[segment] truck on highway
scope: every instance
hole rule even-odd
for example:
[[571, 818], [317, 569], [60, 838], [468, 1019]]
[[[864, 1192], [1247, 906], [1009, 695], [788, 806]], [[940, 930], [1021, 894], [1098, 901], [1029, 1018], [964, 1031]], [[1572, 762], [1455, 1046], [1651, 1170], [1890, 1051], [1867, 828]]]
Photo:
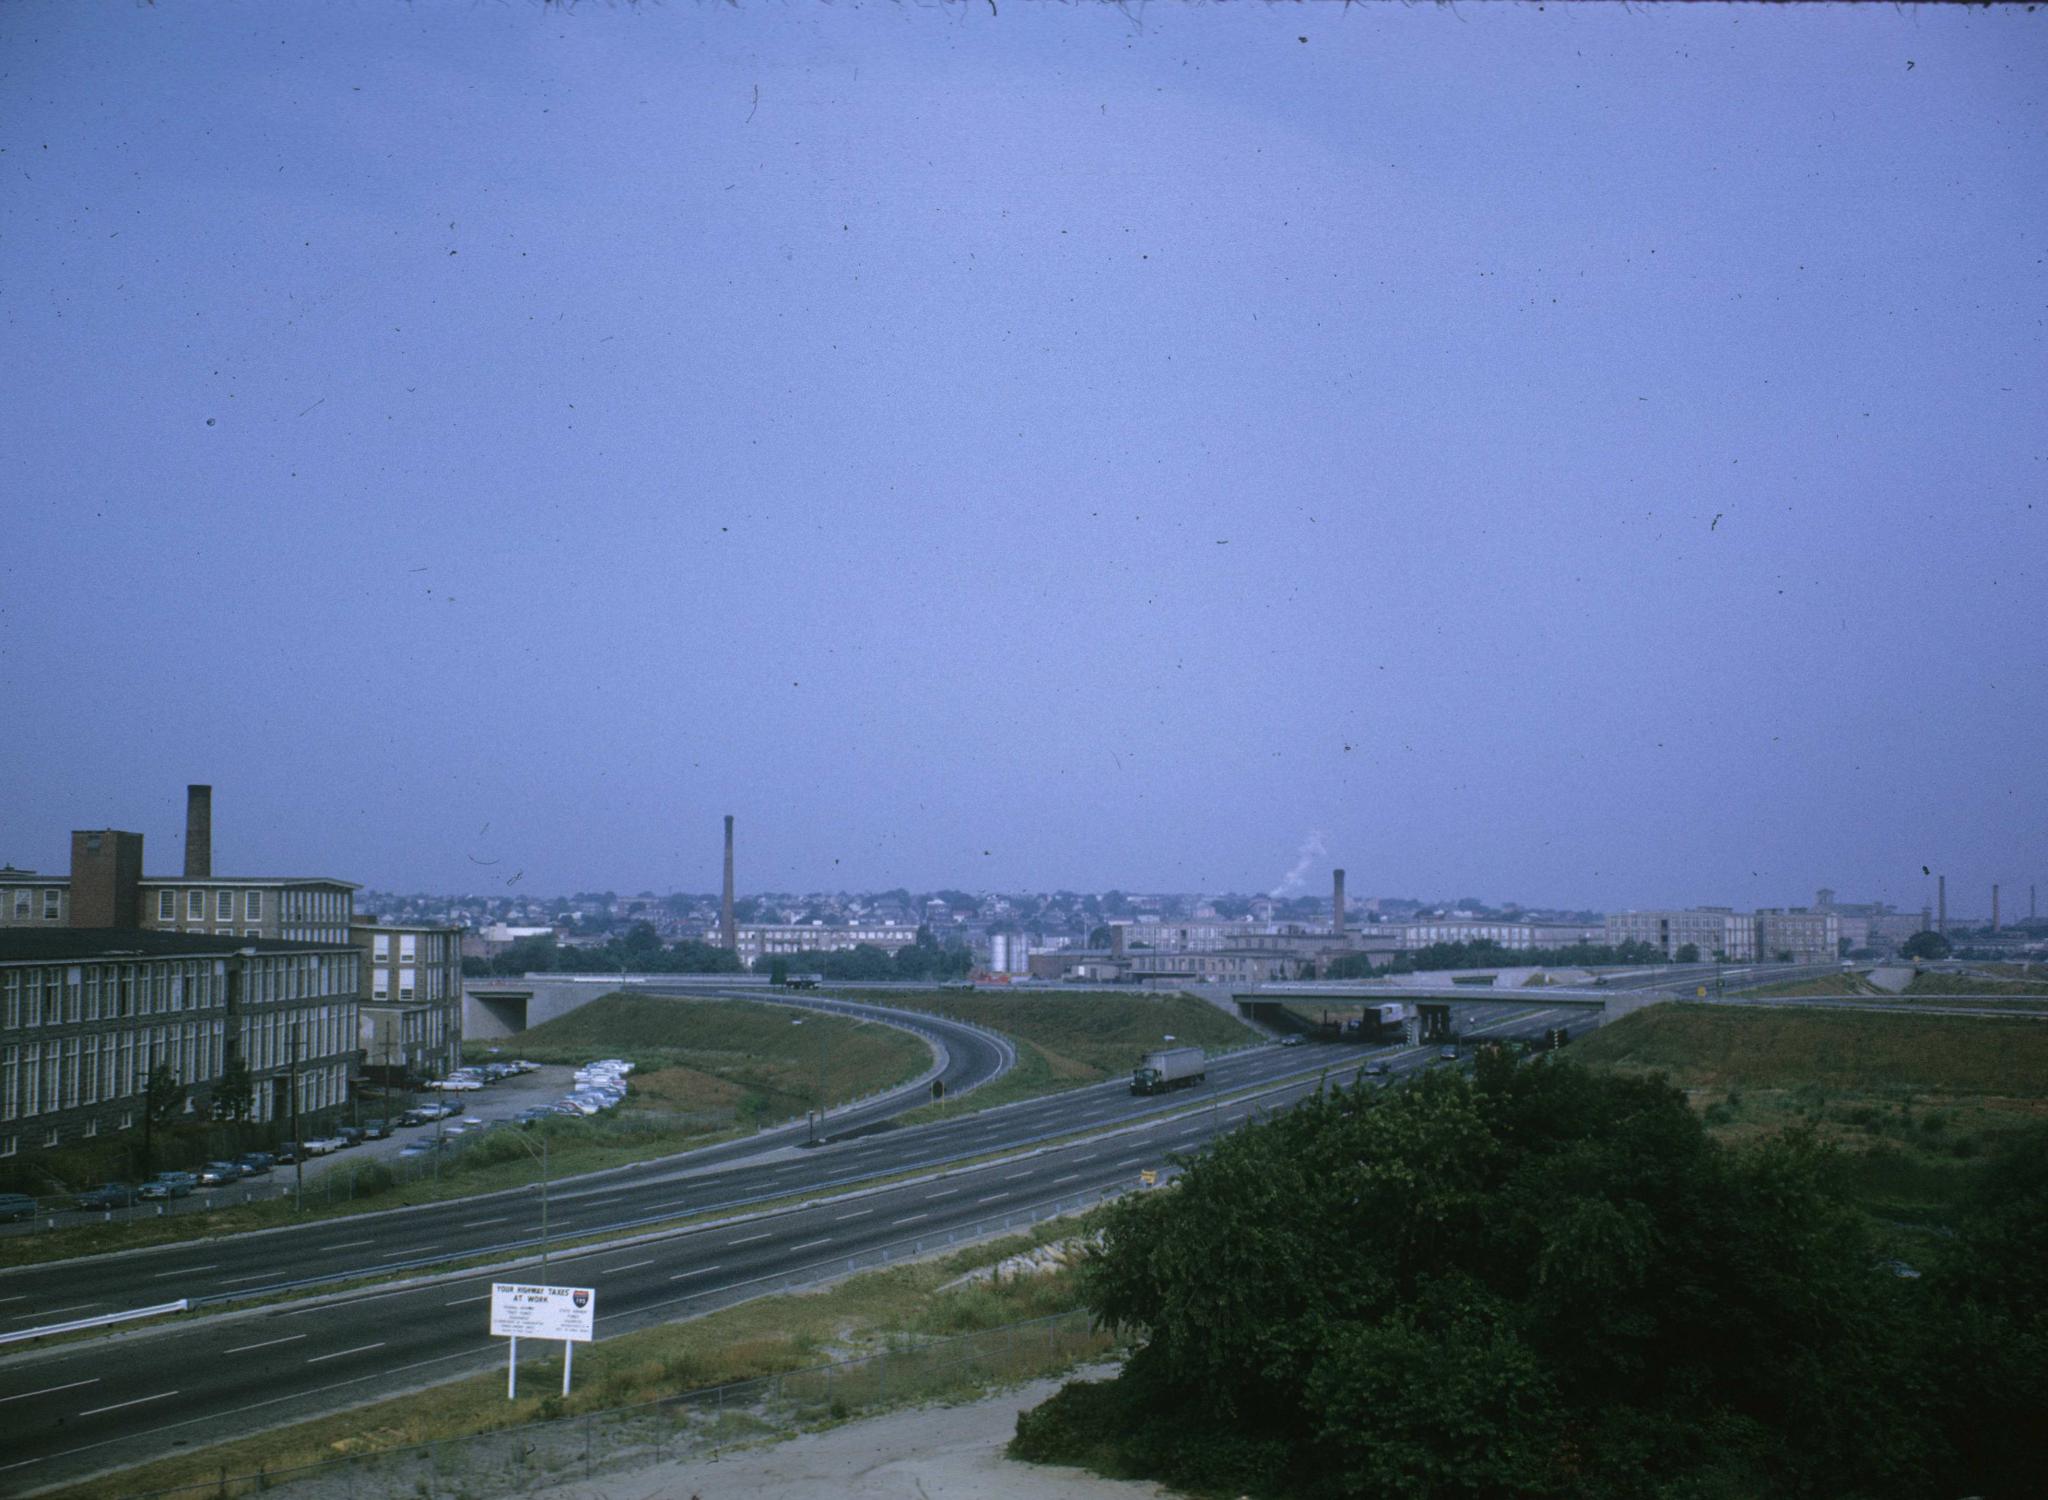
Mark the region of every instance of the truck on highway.
[[1158, 1050], [1145, 1054], [1134, 1069], [1131, 1088], [1132, 1094], [1154, 1094], [1202, 1082], [1207, 1075], [1204, 1050], [1196, 1045]]

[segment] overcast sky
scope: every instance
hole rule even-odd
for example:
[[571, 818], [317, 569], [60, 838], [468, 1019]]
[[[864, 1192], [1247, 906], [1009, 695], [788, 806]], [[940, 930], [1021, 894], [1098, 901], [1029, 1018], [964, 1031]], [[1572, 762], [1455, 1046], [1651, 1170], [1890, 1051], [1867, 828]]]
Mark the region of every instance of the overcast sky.
[[0, 722], [0, 860], [63, 870], [73, 826], [144, 831], [151, 873], [179, 869], [185, 783], [214, 784], [217, 871], [326, 874], [397, 889], [715, 889], [722, 813], [738, 816], [740, 888], [1263, 889], [1347, 866], [1352, 891], [1595, 906], [1801, 903], [1820, 885], [1917, 909], [1943, 869], [1961, 916], [2048, 874], [2043, 613], [2048, 510], [2048, 29], [2037, 14], [1883, 7], [835, 5], [111, 4], [17, 0], [0, 7]]

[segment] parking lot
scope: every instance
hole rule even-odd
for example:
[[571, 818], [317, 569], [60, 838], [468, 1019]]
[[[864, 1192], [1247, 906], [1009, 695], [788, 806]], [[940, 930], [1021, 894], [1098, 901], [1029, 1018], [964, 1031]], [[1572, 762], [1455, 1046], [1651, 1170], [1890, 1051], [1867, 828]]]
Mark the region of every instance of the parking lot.
[[[456, 1107], [457, 1113], [437, 1122], [394, 1128], [388, 1137], [305, 1159], [301, 1166], [277, 1165], [267, 1174], [223, 1186], [196, 1186], [187, 1196], [138, 1201], [127, 1207], [80, 1210], [67, 1199], [48, 1198], [35, 1219], [0, 1225], [0, 1234], [26, 1234], [92, 1222], [118, 1222], [130, 1219], [197, 1212], [289, 1195], [296, 1191], [301, 1170], [308, 1194], [318, 1185], [325, 1192], [346, 1191], [323, 1180], [336, 1174], [343, 1177], [373, 1161], [399, 1164], [408, 1145], [455, 1140], [472, 1131], [486, 1129], [529, 1108], [553, 1103], [573, 1088], [573, 1067], [544, 1065], [533, 1072], [511, 1077], [477, 1090], [444, 1093], [432, 1091], [396, 1096], [389, 1104], [392, 1119], [410, 1105], [444, 1101]], [[373, 1119], [383, 1103], [363, 1100], [357, 1112], [362, 1120]], [[336, 1125], [351, 1123], [351, 1116], [344, 1115]]]

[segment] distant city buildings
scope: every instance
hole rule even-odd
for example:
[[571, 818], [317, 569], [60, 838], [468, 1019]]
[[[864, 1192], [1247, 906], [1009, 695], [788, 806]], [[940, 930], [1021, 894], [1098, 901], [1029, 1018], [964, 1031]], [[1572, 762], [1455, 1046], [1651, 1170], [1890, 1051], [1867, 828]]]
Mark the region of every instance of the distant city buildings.
[[916, 942], [916, 928], [890, 924], [832, 925], [809, 923], [739, 925], [736, 930], [736, 950], [743, 964], [751, 967], [756, 960], [799, 956], [809, 953], [850, 950], [864, 944], [891, 954]]

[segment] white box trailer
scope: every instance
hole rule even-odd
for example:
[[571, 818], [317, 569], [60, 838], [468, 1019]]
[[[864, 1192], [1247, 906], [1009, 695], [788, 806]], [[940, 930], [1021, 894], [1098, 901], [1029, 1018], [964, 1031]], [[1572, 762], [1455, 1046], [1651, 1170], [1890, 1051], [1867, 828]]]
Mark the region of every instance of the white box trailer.
[[1153, 1094], [1184, 1086], [1191, 1086], [1204, 1080], [1206, 1076], [1206, 1061], [1203, 1049], [1197, 1045], [1153, 1051], [1145, 1054], [1134, 1070], [1131, 1089], [1134, 1094]]

